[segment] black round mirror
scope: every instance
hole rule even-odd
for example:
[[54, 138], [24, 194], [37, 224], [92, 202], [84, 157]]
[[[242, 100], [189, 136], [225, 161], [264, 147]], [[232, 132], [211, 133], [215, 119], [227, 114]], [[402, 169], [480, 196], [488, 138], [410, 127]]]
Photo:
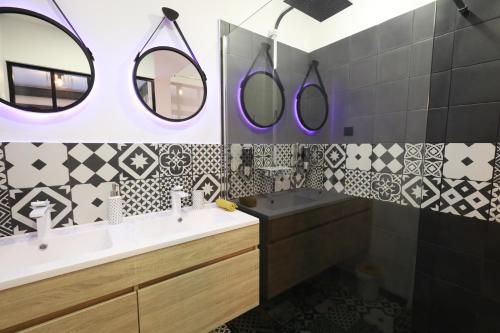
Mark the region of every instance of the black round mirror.
[[44, 113], [64, 111], [75, 106], [84, 100], [90, 92], [94, 83], [94, 68], [91, 54], [84, 44], [70, 31], [64, 26], [50, 18], [35, 12], [18, 8], [0, 7], [0, 102], [21, 110]]
[[166, 47], [156, 47], [148, 50], [140, 56], [136, 63], [134, 70], [134, 84], [137, 95], [145, 107], [156, 116], [169, 121], [184, 121], [194, 117], [200, 112], [204, 105], [206, 100], [207, 89], [206, 82], [203, 77], [201, 68], [185, 53], [177, 49]]
[[316, 131], [322, 128], [326, 122], [328, 117], [328, 108], [329, 110], [327, 94], [321, 86], [317, 84], [310, 84], [303, 87], [300, 91], [297, 97], [297, 112], [301, 125], [308, 130], [312, 131]]
[[239, 97], [243, 111], [247, 119], [255, 126], [261, 128], [267, 128], [272, 126], [278, 122], [284, 113], [285, 100], [283, 88], [281, 84], [271, 73], [263, 71], [257, 71], [247, 76], [242, 83]]

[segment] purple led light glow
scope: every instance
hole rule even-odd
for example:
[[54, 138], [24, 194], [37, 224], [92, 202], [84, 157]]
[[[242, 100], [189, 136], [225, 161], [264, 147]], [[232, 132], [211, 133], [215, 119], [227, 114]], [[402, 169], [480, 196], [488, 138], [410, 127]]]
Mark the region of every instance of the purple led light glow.
[[244, 111], [242, 103], [242, 91], [241, 86], [244, 79], [241, 79], [238, 85], [238, 94], [237, 96], [238, 108], [240, 116], [246, 125], [252, 130], [258, 133], [261, 133], [266, 132], [272, 129], [276, 124], [272, 126], [264, 128], [263, 127], [259, 127], [252, 123], [248, 118]]
[[[298, 105], [299, 101], [298, 97], [300, 92], [302, 89], [302, 87], [296, 91], [294, 99], [295, 99], [294, 108], [294, 115], [296, 122], [301, 130], [305, 134], [309, 136], [313, 136], [317, 134], [318, 131], [309, 130], [301, 123], [300, 118], [298, 112]], [[310, 85], [310, 84], [303, 86], [304, 89]]]

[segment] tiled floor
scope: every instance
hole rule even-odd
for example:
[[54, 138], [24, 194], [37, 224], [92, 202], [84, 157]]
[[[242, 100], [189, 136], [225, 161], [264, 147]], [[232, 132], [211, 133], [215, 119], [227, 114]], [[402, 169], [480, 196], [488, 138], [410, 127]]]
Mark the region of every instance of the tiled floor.
[[235, 319], [215, 332], [234, 333], [356, 333], [410, 333], [410, 317], [401, 300], [389, 295], [382, 296], [376, 302], [365, 302], [357, 295], [355, 281], [352, 277], [346, 277], [337, 270], [332, 269], [309, 281], [303, 283], [281, 295], [267, 304], [259, 307]]

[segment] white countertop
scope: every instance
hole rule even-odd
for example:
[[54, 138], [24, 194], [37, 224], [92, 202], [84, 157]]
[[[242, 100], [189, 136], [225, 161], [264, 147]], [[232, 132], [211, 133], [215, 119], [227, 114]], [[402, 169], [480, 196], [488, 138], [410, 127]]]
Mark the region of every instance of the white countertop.
[[257, 218], [240, 211], [228, 212], [213, 205], [200, 210], [185, 209], [182, 215], [183, 222], [179, 223], [171, 211], [161, 212], [125, 218], [123, 223], [118, 225], [109, 225], [106, 221], [51, 230], [51, 237], [46, 241], [48, 245], [47, 250], [40, 251], [36, 233], [8, 237], [0, 239], [0, 290], [6, 289], [75, 271], [187, 242], [256, 224], [259, 222]]

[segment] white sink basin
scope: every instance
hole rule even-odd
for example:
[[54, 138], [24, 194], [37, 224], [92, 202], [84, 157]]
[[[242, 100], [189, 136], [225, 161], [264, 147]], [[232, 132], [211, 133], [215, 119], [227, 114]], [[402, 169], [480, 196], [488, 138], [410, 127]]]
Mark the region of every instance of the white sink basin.
[[18, 267], [26, 267], [46, 264], [55, 261], [67, 259], [78, 255], [79, 256], [108, 249], [112, 247], [112, 241], [108, 229], [97, 229], [85, 231], [69, 233], [57, 230], [53, 230], [53, 235], [44, 242], [48, 246], [43, 250], [40, 249], [40, 243], [36, 237], [32, 237], [16, 242], [8, 243], [4, 245], [0, 245], [0, 261], [2, 264], [2, 270], [14, 269]]

